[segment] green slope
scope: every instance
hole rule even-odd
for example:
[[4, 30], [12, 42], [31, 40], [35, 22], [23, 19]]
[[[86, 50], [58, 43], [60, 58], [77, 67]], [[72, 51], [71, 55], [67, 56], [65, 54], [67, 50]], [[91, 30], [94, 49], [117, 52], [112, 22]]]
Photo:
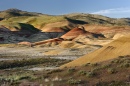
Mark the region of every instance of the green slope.
[[[76, 26], [78, 25], [89, 24], [104, 25], [108, 25], [112, 26], [110, 25], [122, 26], [126, 25], [129, 26], [130, 24], [130, 19], [126, 18], [118, 19], [111, 18], [100, 15], [88, 14], [81, 13], [77, 13], [62, 15], [56, 15], [58, 16], [42, 14], [38, 13], [22, 11], [17, 9], [8, 9], [10, 10], [2, 11], [0, 13], [0, 19], [1, 17], [0, 25], [4, 25], [5, 26], [15, 28], [16, 26], [19, 30], [20, 28], [19, 23], [22, 23], [31, 25], [35, 27], [36, 28], [41, 29], [46, 25], [52, 23], [61, 22], [65, 23], [63, 22], [68, 22], [68, 25], [64, 26], [57, 26], [64, 29], [68, 29], [68, 28], [65, 28], [69, 26], [69, 30], [70, 29], [71, 29]], [[3, 21], [2, 19], [3, 17]], [[54, 27], [56, 27], [55, 25]]]

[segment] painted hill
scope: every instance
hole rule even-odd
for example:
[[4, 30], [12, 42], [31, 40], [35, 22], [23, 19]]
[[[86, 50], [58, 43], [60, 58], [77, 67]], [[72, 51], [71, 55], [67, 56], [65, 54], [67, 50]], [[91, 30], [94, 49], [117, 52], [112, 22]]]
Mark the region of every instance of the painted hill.
[[93, 52], [79, 58], [71, 62], [61, 66], [62, 68], [65, 67], [70, 67], [79, 66], [89, 63], [95, 63], [105, 61], [116, 58], [120, 56], [130, 55], [130, 51], [128, 50], [130, 47], [130, 35], [129, 35], [122, 37], [112, 42], [97, 50]]
[[[0, 12], [0, 27], [1, 27], [12, 32], [20, 32], [20, 36], [22, 33], [22, 37], [24, 37], [28, 39], [26, 40], [21, 40], [23, 41], [36, 42], [54, 38], [62, 36], [61, 37], [61, 38], [66, 39], [70, 39], [76, 42], [77, 41], [83, 43], [83, 41], [84, 39], [86, 44], [87, 43], [92, 44], [90, 43], [97, 44], [101, 44], [102, 41], [104, 42], [104, 40], [101, 40], [97, 43], [95, 42], [95, 38], [97, 38], [96, 40], [100, 40], [98, 38], [103, 37], [110, 39], [114, 38], [115, 39], [123, 35], [125, 35], [130, 32], [129, 25], [130, 19], [124, 18], [120, 19], [116, 19], [103, 16], [99, 15], [89, 14], [79, 13], [75, 13], [63, 15], [48, 15], [40, 13], [30, 12], [24, 11], [17, 9], [7, 9], [9, 10], [1, 11]], [[43, 33], [66, 33], [66, 34], [58, 36], [52, 37], [47, 37], [50, 36]], [[83, 26], [84, 28], [77, 28], [75, 27], [80, 27], [78, 26]], [[116, 35], [117, 33], [122, 33], [117, 35]], [[1, 35], [1, 38], [3, 38], [3, 35]], [[8, 38], [10, 36], [9, 34]], [[15, 38], [15, 36], [12, 37]], [[39, 35], [40, 37], [37, 36]], [[3, 30], [2, 28], [1, 30]], [[31, 36], [30, 34], [31, 32]], [[23, 35], [24, 34], [26, 35]]]
[[112, 26], [98, 25], [84, 25], [85, 30], [90, 32], [93, 33], [99, 33], [103, 34], [106, 38], [113, 38], [117, 33], [124, 34], [128, 34], [130, 31], [130, 26], [122, 26], [118, 25], [116, 26]]
[[82, 34], [88, 33], [82, 28], [75, 28], [69, 31], [69, 32], [62, 36], [61, 37], [61, 38], [68, 39], [73, 39], [79, 36], [80, 35], [84, 35]]
[[80, 36], [84, 36], [89, 37], [91, 36], [93, 38], [99, 38], [99, 37], [103, 38], [105, 37], [101, 34], [92, 33], [85, 30], [86, 29], [82, 26], [83, 27], [77, 27], [71, 30], [67, 33], [62, 36], [61, 37], [61, 38], [66, 39], [67, 39], [71, 40], [76, 38]]

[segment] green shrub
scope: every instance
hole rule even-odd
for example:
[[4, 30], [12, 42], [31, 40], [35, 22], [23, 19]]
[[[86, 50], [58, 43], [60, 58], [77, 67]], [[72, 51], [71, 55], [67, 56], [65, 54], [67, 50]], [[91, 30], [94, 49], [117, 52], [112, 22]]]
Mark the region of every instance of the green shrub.
[[126, 56], [120, 56], [117, 58], [124, 58]]
[[96, 71], [102, 69], [102, 67], [97, 67], [93, 68], [93, 71]]
[[0, 64], [0, 69], [12, 68], [17, 67], [22, 67], [32, 65], [41, 64], [51, 62], [55, 62], [59, 60], [57, 59], [43, 58], [32, 58], [28, 59], [17, 60], [5, 61], [1, 61]]
[[129, 83], [126, 83], [122, 81], [114, 81], [110, 82], [106, 83], [108, 82], [99, 82], [95, 85], [98, 86], [129, 86]]
[[89, 66], [90, 64], [91, 63], [87, 63], [83, 66]]
[[122, 68], [126, 67], [126, 68], [130, 67], [130, 64], [128, 63], [123, 63], [125, 64], [121, 64], [120, 67]]
[[27, 79], [31, 79], [31, 77], [29, 76], [23, 76], [18, 79], [20, 80]]
[[70, 79], [66, 82], [69, 84], [74, 85], [78, 84], [82, 84], [82, 80], [78, 80]]
[[107, 71], [108, 73], [113, 74], [117, 72], [115, 69], [111, 68], [110, 67]]
[[58, 72], [61, 72], [63, 70], [59, 69], [55, 69], [51, 71], [46, 74], [50, 74]]
[[84, 70], [80, 70], [79, 73], [79, 75], [86, 75], [87, 72]]
[[108, 68], [112, 65], [110, 64], [105, 64], [107, 65], [102, 65], [101, 69], [102, 68], [105, 69], [103, 68]]
[[100, 65], [98, 63], [94, 63], [90, 65], [94, 67]]
[[0, 83], [2, 80], [9, 81], [11, 83], [18, 82], [20, 80], [36, 80], [34, 79], [38, 78], [33, 75], [28, 73], [21, 73], [17, 74], [7, 75], [0, 77]]
[[121, 60], [117, 59], [112, 62], [114, 63], [120, 63], [120, 61]]
[[68, 74], [69, 73], [75, 72], [75, 68], [69, 68], [68, 70]]
[[96, 76], [96, 73], [94, 71], [90, 71], [86, 73], [86, 76], [90, 78]]

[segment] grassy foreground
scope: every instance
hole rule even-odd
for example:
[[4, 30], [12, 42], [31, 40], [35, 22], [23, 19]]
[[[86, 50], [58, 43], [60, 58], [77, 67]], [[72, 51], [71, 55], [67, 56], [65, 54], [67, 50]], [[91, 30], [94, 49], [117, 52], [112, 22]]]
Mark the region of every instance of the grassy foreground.
[[[129, 86], [130, 84], [130, 57], [129, 55], [127, 56], [121, 56], [116, 59], [107, 61], [105, 62], [90, 64], [91, 63], [86, 63], [86, 64], [79, 67], [74, 67], [59, 69], [47, 70], [39, 71], [35, 71], [25, 70], [21, 67], [16, 66], [12, 65], [13, 64], [19, 64], [14, 61], [10, 62], [6, 62], [5, 65], [8, 63], [9, 64], [13, 66], [11, 67], [16, 67], [14, 68], [9, 70], [7, 69], [1, 69], [0, 72], [0, 78], [1, 86], [3, 83], [1, 82], [5, 82], [7, 85], [8, 86], [17, 86], [22, 85], [20, 86], [33, 85], [39, 86], [41, 85], [52, 86], [50, 85], [57, 86], [79, 86], [77, 85], [84, 86], [124, 86]], [[25, 61], [23, 60], [20, 61], [22, 62], [17, 61], [18, 62], [27, 68], [33, 63], [33, 65], [40, 64], [48, 66], [49, 65], [53, 66], [57, 64], [60, 65], [67, 62], [67, 61], [52, 59], [47, 59], [39, 58], [37, 59], [29, 59]], [[36, 65], [39, 66], [41, 65]]]

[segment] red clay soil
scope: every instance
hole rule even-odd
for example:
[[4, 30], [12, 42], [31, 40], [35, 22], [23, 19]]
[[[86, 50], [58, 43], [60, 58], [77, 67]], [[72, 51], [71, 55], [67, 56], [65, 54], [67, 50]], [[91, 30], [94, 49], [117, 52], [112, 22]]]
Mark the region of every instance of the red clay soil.
[[130, 32], [130, 27], [128, 26], [108, 26], [94, 25], [88, 25], [84, 26], [86, 28], [84, 29], [90, 32], [97, 33], [103, 33], [101, 34], [110, 33], [115, 33], [126, 32]]
[[50, 27], [52, 28], [44, 29], [43, 28], [42, 32], [64, 32], [64, 30], [59, 27]]
[[61, 38], [66, 39], [73, 39], [79, 36], [80, 35], [86, 34], [88, 32], [83, 29], [79, 28], [75, 28], [69, 31], [69, 32], [62, 36], [61, 37]]
[[91, 32], [90, 32], [84, 29], [86, 28], [83, 27], [81, 28], [75, 28], [71, 30], [67, 33], [62, 36], [61, 37], [61, 38], [66, 39], [74, 39], [80, 36], [88, 36], [89, 38], [89, 36], [93, 37], [97, 36], [95, 37], [105, 37], [103, 35], [98, 33], [99, 34]]

